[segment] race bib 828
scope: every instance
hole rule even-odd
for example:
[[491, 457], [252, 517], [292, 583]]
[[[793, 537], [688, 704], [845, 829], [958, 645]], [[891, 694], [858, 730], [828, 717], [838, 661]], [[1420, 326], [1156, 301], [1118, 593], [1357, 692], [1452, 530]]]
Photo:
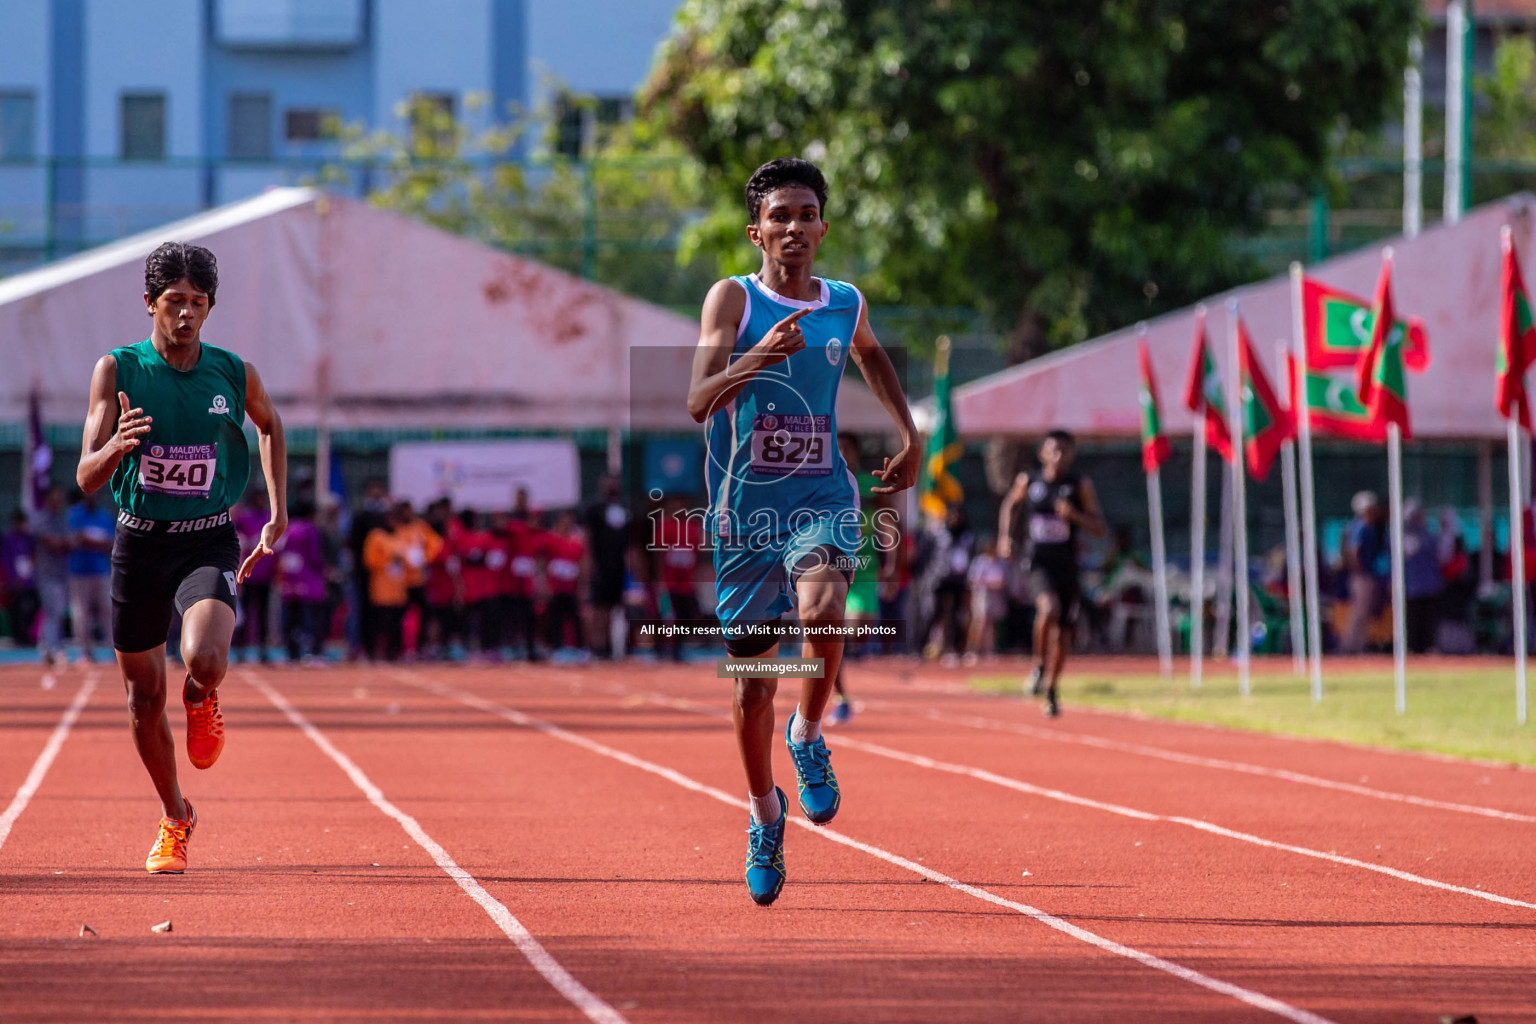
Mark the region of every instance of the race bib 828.
[[217, 444], [175, 446], [165, 446], [156, 444], [147, 447], [140, 459], [139, 480], [142, 491], [183, 497], [208, 498], [217, 466]]

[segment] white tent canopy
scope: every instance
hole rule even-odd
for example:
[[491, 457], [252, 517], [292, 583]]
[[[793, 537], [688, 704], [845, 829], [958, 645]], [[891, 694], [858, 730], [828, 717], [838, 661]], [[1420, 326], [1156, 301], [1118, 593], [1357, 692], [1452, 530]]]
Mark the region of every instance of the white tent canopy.
[[[168, 225], [0, 282], [0, 423], [24, 420], [30, 390], [41, 392], [49, 422], [78, 422], [85, 415], [91, 369], [102, 353], [148, 336], [148, 320], [142, 302], [144, 257], [167, 239], [209, 246], [220, 262], [220, 287], [203, 336], [255, 364], [289, 426], [314, 426], [324, 417], [330, 428], [696, 429], [683, 404], [698, 330], [696, 321], [527, 259], [518, 258], [397, 215], [311, 189], [285, 188]], [[892, 422], [867, 389], [850, 380], [839, 403], [840, 426], [858, 431], [891, 431]]]
[[[1438, 226], [1411, 240], [1395, 239], [1393, 295], [1399, 317], [1420, 316], [1426, 325], [1432, 362], [1425, 373], [1408, 375], [1409, 401], [1415, 437], [1453, 439], [1503, 439], [1506, 425], [1493, 406], [1501, 261], [1500, 228], [1509, 224], [1524, 267], [1531, 265], [1535, 197], [1522, 193], [1474, 210], [1457, 224]], [[1027, 362], [954, 389], [955, 424], [963, 436], [1036, 435], [1061, 427], [1088, 438], [1137, 436], [1141, 427], [1134, 325], [1089, 342]], [[1271, 373], [1276, 343], [1292, 338], [1291, 284], [1283, 275], [1208, 298], [1207, 329], [1218, 362], [1224, 369], [1232, 365], [1225, 300], [1234, 297], [1266, 371]], [[1148, 343], [1161, 397], [1164, 429], [1174, 435], [1191, 433], [1195, 421], [1181, 402], [1196, 321], [1193, 306], [1148, 322]], [[1307, 267], [1308, 276], [1370, 300], [1380, 268], [1380, 247], [1372, 246]]]

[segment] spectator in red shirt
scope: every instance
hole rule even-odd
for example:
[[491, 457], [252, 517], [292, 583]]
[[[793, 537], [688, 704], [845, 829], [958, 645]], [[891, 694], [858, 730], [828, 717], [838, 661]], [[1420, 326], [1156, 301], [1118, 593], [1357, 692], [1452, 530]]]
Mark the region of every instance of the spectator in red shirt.
[[499, 537], [485, 527], [481, 515], [473, 510], [465, 509], [460, 515], [461, 530], [458, 534], [456, 552], [462, 584], [462, 601], [467, 617], [467, 631], [478, 639], [478, 652], [483, 657], [499, 657], [501, 648], [501, 589], [500, 578], [505, 572], [507, 561], [507, 547], [505, 537]]
[[421, 647], [428, 658], [446, 657], [454, 642], [465, 643], [460, 555], [457, 539], [464, 529], [459, 519], [452, 514], [451, 501], [445, 497], [428, 506], [424, 517], [430, 527], [445, 540], [437, 556], [428, 566], [425, 588], [426, 614], [423, 621]]
[[508, 547], [507, 573], [503, 578], [503, 614], [509, 625], [510, 634], [507, 638], [515, 645], [521, 643], [529, 661], [541, 660], [535, 636], [535, 603], [547, 535], [537, 511], [525, 511], [497, 518]]
[[[667, 497], [659, 524], [655, 576], [660, 581], [671, 610], [671, 619], [675, 622], [698, 620], [701, 616], [696, 590], [699, 574], [699, 552], [704, 546], [704, 531], [701, 516], [688, 514], [688, 503], [680, 496]], [[674, 661], [682, 661], [684, 639], [674, 634], [672, 641]]]
[[574, 630], [575, 647], [585, 649], [585, 635], [577, 597], [580, 586], [586, 574], [587, 545], [576, 525], [575, 514], [570, 511], [562, 511], [556, 517], [553, 530], [545, 538], [546, 574], [550, 595], [546, 615], [546, 638], [551, 651], [565, 646], [566, 623], [570, 621]]

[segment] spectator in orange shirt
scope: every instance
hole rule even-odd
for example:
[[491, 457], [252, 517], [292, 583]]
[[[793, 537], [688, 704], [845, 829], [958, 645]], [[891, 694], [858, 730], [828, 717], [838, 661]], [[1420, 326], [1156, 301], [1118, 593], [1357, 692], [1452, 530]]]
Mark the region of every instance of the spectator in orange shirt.
[[[403, 617], [408, 601], [407, 549], [399, 533], [400, 526], [398, 510], [391, 508], [384, 523], [367, 534], [363, 548], [363, 566], [368, 575], [368, 594], [376, 613], [377, 633], [386, 662], [398, 660], [403, 648]], [[371, 660], [378, 656], [378, 651], [370, 647], [364, 650], [364, 655]]]
[[405, 550], [407, 598], [407, 607], [417, 611], [417, 636], [421, 635], [428, 617], [426, 586], [430, 565], [439, 555], [443, 546], [442, 538], [415, 511], [408, 501], [398, 501], [394, 507], [398, 525], [396, 532]]

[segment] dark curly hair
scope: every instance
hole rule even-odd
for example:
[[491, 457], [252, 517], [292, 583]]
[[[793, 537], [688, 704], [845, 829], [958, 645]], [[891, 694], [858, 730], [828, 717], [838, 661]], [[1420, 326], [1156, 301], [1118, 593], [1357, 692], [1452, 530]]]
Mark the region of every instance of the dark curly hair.
[[218, 270], [215, 255], [207, 248], [182, 242], [167, 242], [155, 249], [147, 258], [145, 264], [145, 289], [152, 304], [162, 293], [179, 280], [188, 279], [196, 288], [207, 293], [210, 307], [214, 306], [218, 280]]
[[745, 188], [746, 205], [750, 219], [754, 224], [758, 220], [763, 200], [775, 190], [790, 186], [801, 186], [809, 189], [816, 195], [819, 207], [824, 211], [828, 192], [826, 180], [822, 172], [812, 162], [792, 157], [780, 157], [761, 165], [751, 176]]

